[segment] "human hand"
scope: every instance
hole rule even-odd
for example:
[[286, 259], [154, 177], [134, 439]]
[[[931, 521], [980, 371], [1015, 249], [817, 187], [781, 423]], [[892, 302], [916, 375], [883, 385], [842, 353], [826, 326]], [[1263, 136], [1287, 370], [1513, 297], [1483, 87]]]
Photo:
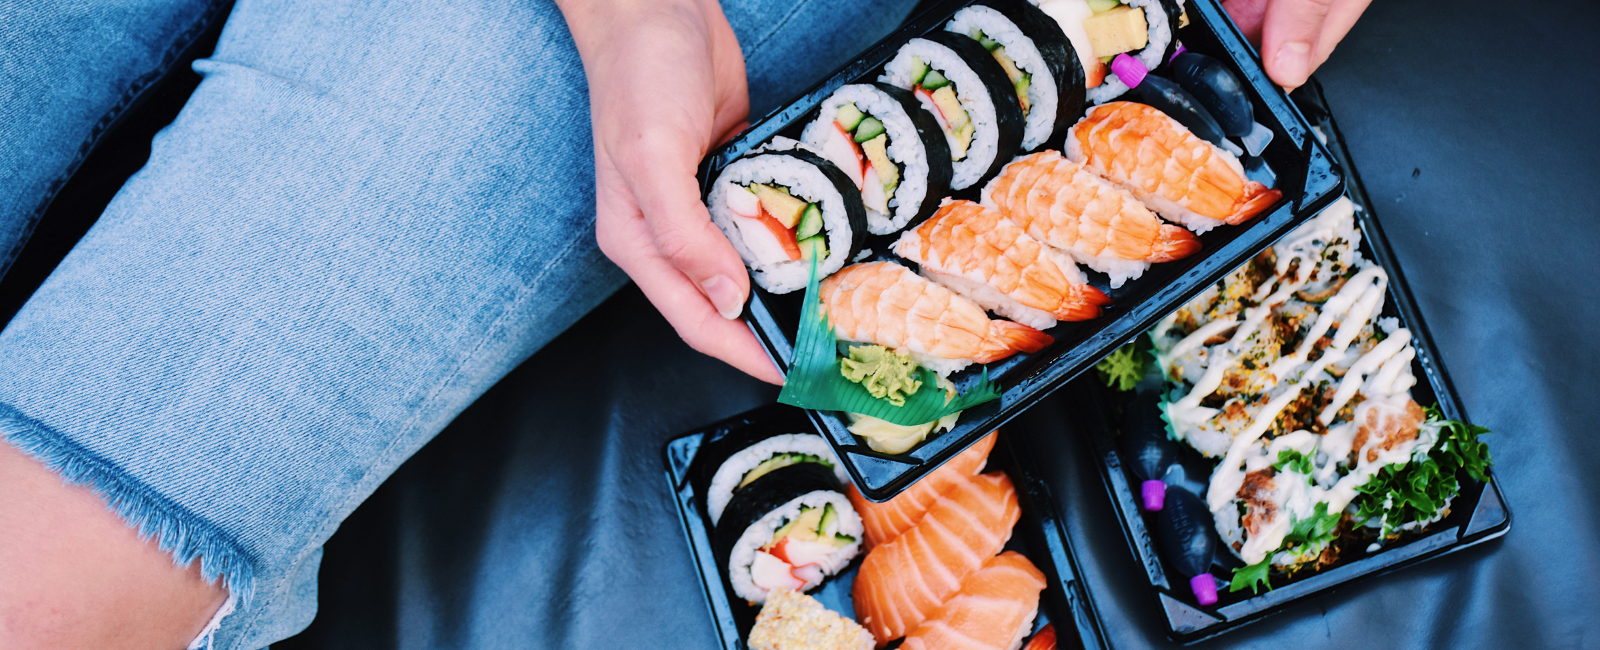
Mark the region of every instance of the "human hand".
[[1223, 6], [1247, 37], [1259, 46], [1268, 75], [1278, 84], [1289, 90], [1302, 86], [1315, 69], [1325, 62], [1339, 41], [1346, 35], [1372, 0], [1224, 0]]
[[716, 0], [563, 0], [560, 4], [584, 62], [589, 88], [594, 139], [597, 200], [596, 236], [601, 250], [631, 277], [682, 338], [694, 348], [765, 381], [781, 385], [783, 379], [747, 327], [738, 319], [750, 286], [742, 260], [703, 206], [695, 176], [700, 159], [715, 145], [743, 128], [749, 107], [744, 64], [736, 38]]

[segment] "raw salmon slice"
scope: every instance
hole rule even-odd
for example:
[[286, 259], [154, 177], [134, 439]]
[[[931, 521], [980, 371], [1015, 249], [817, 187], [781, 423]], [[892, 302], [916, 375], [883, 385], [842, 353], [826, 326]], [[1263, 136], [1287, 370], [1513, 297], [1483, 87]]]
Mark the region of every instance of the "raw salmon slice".
[[985, 562], [981, 568], [964, 581], [959, 592], [934, 615], [909, 634], [901, 647], [907, 650], [1007, 650], [1021, 646], [1022, 640], [1032, 629], [1042, 589], [1046, 586], [1045, 577], [1028, 559], [1014, 552], [1006, 552]]
[[887, 502], [875, 503], [866, 499], [853, 484], [849, 487], [848, 496], [863, 521], [866, 535], [867, 551], [893, 540], [914, 526], [937, 501], [940, 495], [952, 491], [955, 485], [966, 481], [982, 470], [995, 443], [997, 431], [981, 439]]
[[955, 489], [942, 496], [912, 528], [894, 540], [876, 548], [863, 560], [851, 594], [861, 624], [868, 628], [881, 646], [905, 635], [937, 612], [942, 604], [961, 589], [962, 582], [1002, 549], [1020, 515], [1016, 492], [1009, 478], [999, 473], [978, 475], [955, 485]]

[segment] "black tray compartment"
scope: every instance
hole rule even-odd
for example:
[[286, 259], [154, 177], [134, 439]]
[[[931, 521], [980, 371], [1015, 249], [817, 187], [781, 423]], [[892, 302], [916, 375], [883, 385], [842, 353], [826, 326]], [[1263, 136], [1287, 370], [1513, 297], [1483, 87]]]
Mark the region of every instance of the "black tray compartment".
[[[1189, 258], [1153, 266], [1140, 278], [1111, 291], [1106, 276], [1085, 269], [1091, 284], [1111, 296], [1113, 303], [1098, 320], [1061, 324], [1048, 331], [1056, 342], [1035, 354], [1020, 354], [987, 366], [989, 376], [1004, 388], [1003, 398], [967, 411], [955, 429], [932, 437], [906, 454], [878, 454], [849, 432], [843, 413], [811, 411], [809, 417], [832, 445], [858, 487], [869, 499], [884, 501], [1092, 365], [1104, 356], [1336, 199], [1345, 184], [1326, 148], [1315, 138], [1305, 117], [1266, 76], [1256, 54], [1215, 0], [1190, 0], [1187, 6], [1190, 25], [1179, 30], [1178, 37], [1188, 50], [1207, 54], [1231, 65], [1251, 93], [1255, 119], [1276, 133], [1261, 157], [1243, 160], [1251, 178], [1282, 190], [1284, 197], [1275, 208], [1244, 225], [1218, 228], [1201, 236], [1202, 250]], [[906, 41], [942, 28], [949, 16], [972, 0], [948, 0], [935, 4], [794, 101], [755, 122], [747, 131], [705, 157], [698, 175], [705, 195], [723, 167], [774, 136], [798, 138], [806, 123], [816, 117], [819, 103], [841, 85], [875, 81], [882, 67]], [[788, 371], [803, 293], [773, 295], [753, 286], [744, 317], [781, 370]], [[950, 377], [961, 391], [978, 381], [980, 367], [976, 365]], [[865, 245], [881, 255], [888, 251], [894, 236], [870, 237]], [[977, 199], [978, 186], [952, 195], [956, 198]]]

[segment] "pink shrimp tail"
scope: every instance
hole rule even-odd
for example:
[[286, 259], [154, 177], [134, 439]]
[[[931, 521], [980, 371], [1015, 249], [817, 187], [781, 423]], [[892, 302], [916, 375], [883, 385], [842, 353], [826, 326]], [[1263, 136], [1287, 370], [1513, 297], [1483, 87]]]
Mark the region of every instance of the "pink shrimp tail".
[[1230, 225], [1238, 225], [1258, 215], [1276, 203], [1283, 196], [1279, 189], [1268, 189], [1261, 183], [1254, 181], [1247, 181], [1245, 188], [1244, 202], [1233, 215], [1224, 220]]
[[990, 363], [1010, 356], [1018, 352], [1035, 352], [1054, 342], [1053, 337], [1029, 326], [1005, 320], [991, 320], [989, 326], [988, 336], [981, 342], [981, 349], [971, 358], [978, 363]]
[[1200, 250], [1202, 245], [1193, 233], [1185, 228], [1171, 224], [1161, 224], [1156, 240], [1152, 246], [1151, 255], [1145, 260], [1154, 263], [1159, 263], [1172, 261], [1186, 257]]

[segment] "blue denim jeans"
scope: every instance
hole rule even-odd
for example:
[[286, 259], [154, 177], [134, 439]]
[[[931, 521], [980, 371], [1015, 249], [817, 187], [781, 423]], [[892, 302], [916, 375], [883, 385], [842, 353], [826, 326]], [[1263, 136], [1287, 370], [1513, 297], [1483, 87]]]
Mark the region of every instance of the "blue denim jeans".
[[[592, 149], [584, 73], [560, 14], [550, 0], [242, 0], [229, 12], [224, 0], [130, 0], [37, 5], [0, 1], [0, 269], [10, 265], [44, 208], [104, 131], [214, 19], [227, 21], [215, 53], [193, 65], [205, 77], [175, 122], [156, 136], [148, 164], [125, 184], [100, 219], [0, 335], [0, 435], [73, 481], [96, 487], [128, 523], [157, 538], [180, 564], [199, 558], [206, 577], [225, 579], [233, 608], [214, 638], [216, 648], [259, 648], [303, 629], [314, 615], [320, 547], [361, 500], [485, 389], [626, 281], [595, 245]], [[753, 117], [794, 96], [898, 25], [912, 6], [823, 0], [749, 0], [725, 7], [748, 60]]]

